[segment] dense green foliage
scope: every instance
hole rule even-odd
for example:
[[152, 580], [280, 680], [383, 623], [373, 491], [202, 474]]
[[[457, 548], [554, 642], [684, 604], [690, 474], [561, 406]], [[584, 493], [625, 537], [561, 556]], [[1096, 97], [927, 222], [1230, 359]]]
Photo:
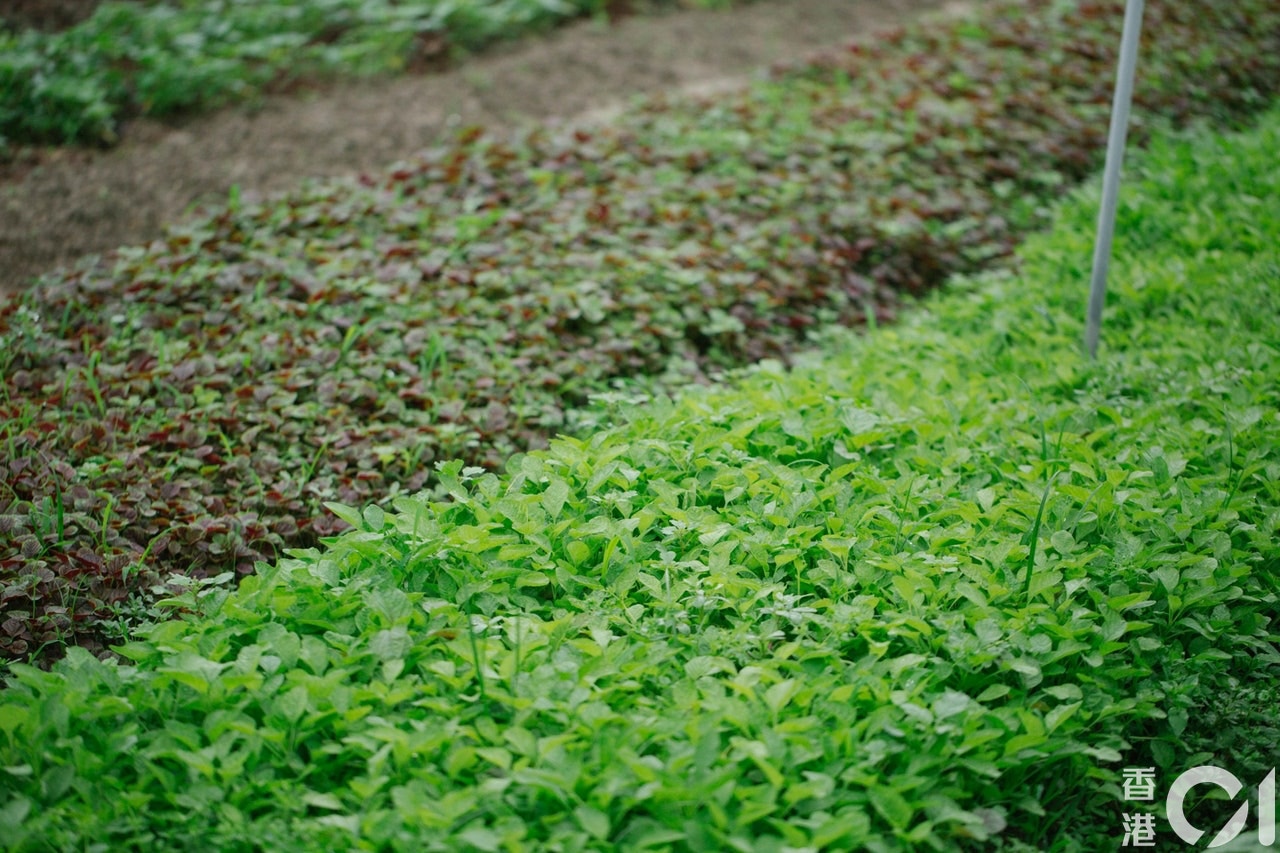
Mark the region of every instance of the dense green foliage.
[[356, 528], [247, 577], [236, 591], [196, 588], [168, 604], [191, 615], [150, 628], [121, 650], [136, 667], [100, 661], [78, 648], [49, 672], [19, 664], [0, 698], [0, 838], [20, 849], [415, 850], [1104, 850], [1118, 845], [1121, 812], [1147, 806], [1120, 802], [1120, 767], [1156, 765], [1161, 792], [1188, 765], [1215, 762], [1248, 776], [1277, 762], [1277, 570], [1280, 566], [1280, 190], [1280, 112], [1254, 132], [1156, 145], [1125, 187], [1106, 343], [1096, 364], [1081, 356], [1079, 323], [1097, 193], [1071, 199], [1052, 234], [1029, 241], [1019, 270], [958, 283], [893, 329], [832, 336], [789, 371], [768, 362], [723, 388], [614, 411], [615, 425], [514, 458], [501, 476], [443, 464], [439, 490], [360, 509], [333, 507]]
[[[611, 129], [491, 141], [471, 132], [455, 144], [357, 184], [326, 183], [267, 203], [238, 199], [149, 246], [125, 249], [46, 279], [29, 298], [0, 307], [0, 649], [9, 658], [56, 654], [71, 640], [99, 652], [145, 609], [146, 596], [172, 572], [195, 578], [238, 572], [339, 529], [323, 502], [359, 503], [422, 487], [435, 460], [455, 458], [488, 468], [568, 427], [574, 409], [619, 377], [644, 375], [673, 386], [725, 366], [785, 355], [817, 327], [892, 318], [896, 292], [918, 292], [1003, 255], [1042, 219], [1045, 201], [1097, 163], [1105, 128], [1121, 4], [1065, 11], [1061, 3], [985, 4], [969, 23], [918, 29], [851, 50], [715, 102], [642, 105]], [[1280, 87], [1280, 9], [1263, 0], [1195, 6], [1154, 2], [1148, 10], [1135, 139], [1154, 121], [1210, 114], [1226, 122]]]
[[572, 17], [604, 12], [606, 0], [326, 0], [180, 0], [176, 2], [114, 2], [108, 0], [88, 20], [64, 32], [0, 32], [0, 137], [22, 142], [114, 142], [119, 118], [132, 114], [162, 115], [188, 109], [216, 105], [321, 74], [385, 72], [444, 61], [452, 48], [473, 49]]

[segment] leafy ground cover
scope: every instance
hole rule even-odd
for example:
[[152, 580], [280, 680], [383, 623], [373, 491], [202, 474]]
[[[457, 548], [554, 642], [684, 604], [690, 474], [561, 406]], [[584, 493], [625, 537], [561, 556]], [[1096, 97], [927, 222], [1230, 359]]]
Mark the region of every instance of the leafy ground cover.
[[1119, 845], [1121, 814], [1147, 806], [1120, 800], [1122, 766], [1156, 766], [1161, 792], [1183, 768], [1212, 762], [1253, 780], [1277, 762], [1280, 487], [1280, 111], [1244, 136], [1197, 135], [1157, 144], [1131, 173], [1120, 218], [1109, 325], [1100, 362], [1080, 355], [1080, 325], [1097, 191], [1070, 198], [1051, 234], [1030, 239], [1019, 270], [959, 282], [896, 326], [861, 337], [837, 331], [789, 370], [769, 361], [722, 387], [616, 410], [613, 425], [514, 458], [501, 476], [442, 464], [438, 490], [359, 508], [334, 506], [354, 527], [317, 549], [295, 551], [232, 589], [193, 589], [166, 604], [189, 615], [154, 625], [121, 650], [129, 667], [75, 648], [50, 671], [16, 663], [0, 702], [0, 839], [16, 848], [482, 850], [1103, 850]]
[[455, 50], [471, 50], [557, 22], [617, 8], [606, 0], [464, 0], [460, 2], [373, 0], [270, 0], [190, 0], [186, 2], [105, 2], [87, 20], [55, 33], [0, 25], [0, 138], [18, 142], [113, 142], [120, 119], [139, 114], [158, 116], [240, 100], [269, 88], [281, 89], [320, 75], [380, 73], [441, 65]]
[[[0, 307], [0, 581], [0, 648], [8, 659], [57, 654], [70, 641], [100, 653], [145, 613], [152, 592], [174, 573], [189, 578], [247, 574], [288, 547], [306, 547], [346, 525], [323, 507], [418, 491], [439, 459], [488, 468], [570, 426], [571, 412], [620, 377], [644, 375], [673, 387], [725, 366], [787, 355], [816, 327], [891, 319], [897, 292], [916, 293], [1000, 257], [1044, 218], [1044, 201], [1096, 164], [1104, 131], [1121, 3], [1065, 7], [1059, 3], [985, 4], [967, 24], [920, 28], [799, 68], [740, 94], [702, 103], [649, 102], [609, 129], [489, 139], [472, 130], [455, 144], [354, 184], [328, 183], [265, 203], [240, 198], [149, 246], [127, 248], [46, 279], [31, 295]], [[1280, 86], [1280, 12], [1269, 2], [1198, 5], [1157, 3], [1149, 10], [1136, 139], [1154, 122], [1209, 113], [1224, 122], [1243, 115]]]

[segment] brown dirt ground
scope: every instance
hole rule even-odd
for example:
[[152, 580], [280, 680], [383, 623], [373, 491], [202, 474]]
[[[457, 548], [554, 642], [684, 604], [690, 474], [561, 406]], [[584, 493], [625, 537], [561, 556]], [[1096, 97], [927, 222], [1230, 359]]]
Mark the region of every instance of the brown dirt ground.
[[[965, 3], [945, 0], [771, 0], [722, 11], [681, 11], [627, 18], [613, 24], [587, 20], [548, 34], [497, 47], [442, 73], [340, 83], [293, 95], [270, 95], [257, 102], [175, 122], [135, 121], [124, 128], [122, 143], [108, 151], [77, 148], [30, 151], [0, 175], [0, 291], [21, 289], [36, 276], [88, 254], [152, 239], [198, 204], [224, 200], [233, 185], [250, 194], [284, 191], [304, 178], [359, 173], [390, 164], [439, 141], [456, 125], [479, 124], [499, 130], [530, 121], [600, 119], [636, 94], [675, 89], [710, 91], [745, 80], [753, 71], [934, 10], [963, 15]], [[52, 4], [70, 14], [87, 0], [61, 0]]]

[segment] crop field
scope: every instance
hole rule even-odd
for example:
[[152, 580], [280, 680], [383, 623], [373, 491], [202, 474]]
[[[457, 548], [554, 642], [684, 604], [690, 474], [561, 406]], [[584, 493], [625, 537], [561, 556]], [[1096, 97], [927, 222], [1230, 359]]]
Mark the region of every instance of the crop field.
[[1081, 293], [1097, 196], [1092, 185], [1059, 208], [1053, 230], [1022, 247], [1017, 269], [959, 281], [892, 329], [828, 335], [789, 370], [772, 361], [704, 392], [618, 405], [591, 434], [513, 458], [501, 475], [443, 463], [437, 491], [333, 510], [353, 528], [314, 549], [293, 550], [231, 590], [196, 585], [160, 606], [183, 617], [137, 631], [118, 665], [75, 647], [49, 672], [17, 663], [0, 701], [0, 765], [7, 776], [0, 839], [20, 849], [114, 848], [452, 850], [1101, 850], [1121, 837], [1120, 769], [1151, 765], [1163, 785], [1188, 765], [1213, 762], [1258, 779], [1277, 761], [1277, 528], [1280, 524], [1280, 172], [1280, 112], [1243, 136], [1192, 135], [1161, 141], [1142, 157], [1121, 216], [1107, 348], [1096, 363], [1079, 354]]
[[267, 90], [282, 90], [317, 77], [382, 73], [438, 67], [458, 52], [472, 50], [577, 17], [607, 14], [606, 0], [307, 0], [186, 0], [182, 2], [104, 2], [90, 18], [58, 33], [16, 28], [0, 29], [0, 142], [114, 142], [120, 119], [136, 115], [165, 115], [246, 99]]
[[[1127, 845], [1142, 818], [1159, 846], [1178, 845], [1163, 794], [1191, 766], [1223, 767], [1254, 787], [1280, 759], [1280, 263], [1280, 8], [1268, 0], [1149, 4], [1100, 358], [1081, 354], [1082, 324], [1122, 1], [982, 3], [965, 21], [936, 19], [782, 68], [745, 89], [707, 99], [648, 98], [605, 126], [499, 135], [464, 127], [450, 143], [356, 180], [316, 182], [267, 200], [239, 193], [154, 242], [83, 259], [0, 305], [0, 847], [13, 850], [728, 851], [1095, 851]], [[1196, 826], [1222, 826], [1239, 805], [1201, 789], [1184, 804]], [[1149, 802], [1130, 797], [1134, 768], [1154, 774]]]
[[[673, 389], [731, 367], [793, 352], [816, 328], [892, 320], [900, 300], [1005, 257], [1025, 234], [1045, 224], [1045, 203], [1097, 166], [1109, 100], [1120, 5], [984, 5], [984, 18], [923, 26], [813, 62], [713, 103], [649, 101], [597, 133], [534, 131], [507, 139], [466, 130], [455, 143], [357, 182], [325, 182], [266, 203], [237, 199], [150, 245], [125, 248], [48, 277], [31, 293], [0, 306], [0, 596], [0, 651], [7, 657], [56, 656], [68, 641], [99, 652], [126, 635], [172, 578], [234, 577], [343, 528], [325, 503], [355, 504], [430, 487], [434, 464], [451, 459], [497, 471], [508, 456], [574, 427], [579, 407], [627, 377]], [[1203, 117], [1236, 122], [1280, 87], [1280, 9], [1251, 0], [1190, 10], [1174, 3], [1152, 5], [1146, 29], [1147, 61], [1138, 91], [1137, 142], [1159, 124]]]

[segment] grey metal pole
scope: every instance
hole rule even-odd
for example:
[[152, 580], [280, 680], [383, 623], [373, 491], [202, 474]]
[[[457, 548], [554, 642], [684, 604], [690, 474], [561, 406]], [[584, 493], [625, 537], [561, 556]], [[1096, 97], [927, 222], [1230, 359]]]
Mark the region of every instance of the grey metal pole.
[[1095, 358], [1100, 334], [1109, 263], [1113, 239], [1121, 168], [1125, 149], [1144, 6], [1144, 0], [1127, 0], [1116, 86], [1113, 102], [1104, 177], [1102, 204], [1099, 215], [1091, 282], [1085, 338], [1085, 345], [1090, 358]]

